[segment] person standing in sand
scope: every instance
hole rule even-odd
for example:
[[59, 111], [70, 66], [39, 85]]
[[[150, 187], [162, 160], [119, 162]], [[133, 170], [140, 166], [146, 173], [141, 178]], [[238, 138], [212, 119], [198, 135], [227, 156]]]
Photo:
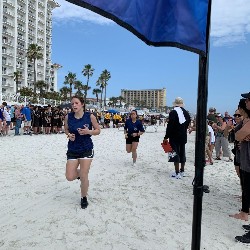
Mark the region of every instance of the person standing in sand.
[[239, 106], [242, 105], [242, 100], [241, 100], [238, 108], [240, 112], [243, 116], [243, 119], [241, 127], [235, 134], [235, 139], [240, 142], [240, 173], [242, 188], [242, 208], [240, 213], [232, 215], [229, 216], [231, 217], [247, 221], [248, 220], [248, 216], [250, 204], [250, 110], [246, 109], [246, 105], [243, 101], [244, 105], [245, 106]]
[[[89, 112], [84, 112], [84, 101], [82, 97], [73, 96], [71, 100], [72, 112], [67, 114], [65, 118], [65, 123], [64, 125], [65, 133], [69, 139], [68, 144], [67, 156], [66, 173], [66, 178], [69, 182], [80, 178], [81, 182], [81, 208], [85, 209], [88, 205], [87, 196], [89, 184], [88, 175], [92, 160], [94, 156], [93, 143], [91, 137], [93, 135], [100, 135], [100, 128], [95, 116]], [[77, 168], [80, 164], [80, 169]]]
[[140, 120], [137, 119], [137, 112], [136, 110], [132, 110], [130, 114], [130, 118], [126, 120], [124, 128], [124, 132], [126, 141], [126, 149], [127, 153], [132, 153], [133, 165], [134, 166], [136, 166], [137, 154], [137, 149], [139, 142], [140, 135], [142, 135], [145, 131], [143, 126]]
[[[238, 106], [239, 110], [243, 116], [242, 128], [238, 130], [235, 134], [235, 139], [240, 142], [240, 173], [242, 188], [242, 208], [240, 213], [235, 214], [229, 216], [238, 219], [248, 221], [249, 210], [250, 204], [250, 91], [249, 93], [241, 94], [242, 97], [246, 98], [244, 101], [244, 106], [242, 107]], [[235, 239], [240, 242], [250, 244], [250, 225], [243, 225], [242, 227], [248, 232], [241, 236], [236, 236]]]
[[[183, 100], [181, 97], [177, 97], [173, 103], [174, 108], [169, 114], [169, 121], [166, 129], [166, 133], [164, 138], [164, 142], [165, 141], [169, 139], [169, 142], [173, 150], [174, 154], [171, 155], [174, 156], [169, 159], [170, 162], [174, 162], [175, 170], [175, 172], [170, 176], [177, 179], [181, 179], [184, 175], [184, 169], [186, 160], [185, 145], [187, 142], [187, 130], [190, 124], [191, 120], [189, 113], [183, 108], [184, 104]], [[181, 163], [181, 167], [180, 169], [180, 165]]]
[[[235, 156], [234, 157], [234, 162], [235, 170], [237, 174], [237, 175], [240, 179], [240, 142], [239, 142], [236, 140], [234, 140], [234, 148], [232, 150]], [[239, 109], [239, 108], [235, 111], [234, 118], [235, 122], [233, 130], [234, 131], [234, 135], [242, 126], [242, 121], [243, 117]], [[239, 106], [240, 108], [241, 102], [241, 101], [240, 101]]]

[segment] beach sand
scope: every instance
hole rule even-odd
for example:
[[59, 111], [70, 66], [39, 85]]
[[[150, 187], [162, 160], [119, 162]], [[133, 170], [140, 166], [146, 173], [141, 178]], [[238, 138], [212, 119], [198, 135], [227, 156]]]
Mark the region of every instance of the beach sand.
[[[173, 163], [168, 163], [168, 158], [161, 147], [161, 143], [165, 133], [165, 128], [161, 125], [156, 132], [142, 135], [139, 145], [137, 166], [133, 168], [131, 154], [126, 154], [124, 136], [121, 130], [111, 128], [102, 130], [100, 135], [93, 138], [95, 149], [95, 155], [89, 175], [90, 185], [88, 196], [89, 202], [88, 208], [84, 210], [80, 208], [80, 181], [68, 182], [65, 178], [65, 171], [67, 140], [65, 134], [1, 137], [0, 195], [1, 199], [0, 206], [1, 215], [0, 220], [0, 249], [51, 249], [130, 250], [171, 250], [175, 249], [182, 250], [191, 249], [193, 208], [193, 189], [192, 184], [194, 173], [195, 132], [188, 136], [186, 172], [187, 176], [180, 180], [171, 178], [170, 174], [174, 171]], [[227, 215], [237, 212], [241, 207], [241, 200], [235, 196], [240, 195], [240, 184], [235, 172], [233, 163], [224, 160], [205, 167], [204, 178], [204, 183], [210, 187], [210, 193], [203, 196], [203, 206], [201, 236], [201, 249], [211, 250], [242, 249], [250, 249], [250, 247], [234, 241], [234, 237], [245, 233], [241, 227], [244, 222], [231, 218]]]

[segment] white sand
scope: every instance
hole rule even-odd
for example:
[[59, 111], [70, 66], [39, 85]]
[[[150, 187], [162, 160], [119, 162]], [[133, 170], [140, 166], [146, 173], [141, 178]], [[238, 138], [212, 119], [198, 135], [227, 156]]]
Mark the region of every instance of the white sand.
[[[188, 176], [180, 180], [173, 179], [168, 176], [174, 171], [173, 163], [168, 163], [167, 156], [163, 151], [160, 144], [165, 134], [165, 127], [159, 127], [157, 133], [145, 133], [141, 138], [138, 150], [138, 163], [136, 168], [131, 166], [131, 155], [125, 152], [125, 140], [122, 132], [115, 129], [104, 129], [99, 136], [93, 137], [95, 148], [95, 156], [90, 173], [89, 206], [85, 211], [80, 208], [80, 181], [67, 182], [65, 178], [66, 148], [67, 140], [65, 135], [12, 136], [0, 138], [1, 143], [0, 192], [1, 201], [0, 206], [0, 249], [58, 249], [125, 250], [130, 249], [136, 250], [191, 249], [193, 205], [193, 191], [192, 182], [194, 174], [194, 148], [195, 133], [189, 135], [187, 147], [187, 156], [186, 171]], [[203, 183], [210, 186], [210, 193], [203, 196], [203, 208], [201, 249], [211, 250], [236, 249], [250, 249], [250, 246], [235, 242], [234, 237], [243, 234], [242, 222], [228, 217], [229, 214], [237, 212], [241, 205], [240, 201], [235, 196], [240, 194], [240, 185], [232, 164], [225, 161], [216, 162], [213, 166], [206, 166]]]

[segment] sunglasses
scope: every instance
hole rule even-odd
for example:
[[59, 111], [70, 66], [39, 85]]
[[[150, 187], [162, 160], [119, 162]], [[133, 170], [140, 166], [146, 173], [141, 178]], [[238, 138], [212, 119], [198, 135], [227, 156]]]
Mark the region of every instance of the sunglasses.
[[238, 118], [242, 116], [239, 114], [235, 114], [232, 116], [237, 117], [238, 117]]

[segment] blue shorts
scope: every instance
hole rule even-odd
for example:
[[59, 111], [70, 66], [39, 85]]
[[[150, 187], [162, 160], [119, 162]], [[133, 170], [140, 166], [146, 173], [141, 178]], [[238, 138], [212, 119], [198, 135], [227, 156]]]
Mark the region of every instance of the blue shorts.
[[93, 150], [83, 151], [81, 153], [71, 152], [68, 151], [66, 154], [67, 156], [67, 160], [71, 160], [86, 159], [93, 159], [94, 155], [94, 150], [92, 149]]

